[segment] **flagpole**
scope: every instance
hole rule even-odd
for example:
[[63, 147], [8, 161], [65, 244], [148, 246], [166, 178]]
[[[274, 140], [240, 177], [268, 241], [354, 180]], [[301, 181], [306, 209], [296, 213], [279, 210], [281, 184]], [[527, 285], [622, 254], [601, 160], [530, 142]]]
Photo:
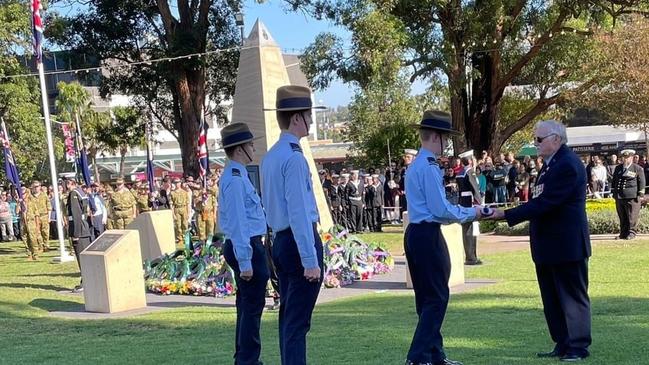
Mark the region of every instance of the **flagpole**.
[[68, 254], [65, 247], [63, 231], [62, 215], [56, 169], [55, 158], [50, 120], [49, 110], [43, 66], [42, 62], [36, 62], [38, 68], [41, 92], [43, 113], [45, 122], [46, 133], [48, 148], [51, 178], [54, 195], [54, 201], [56, 216], [57, 229], [59, 244], [60, 256], [54, 258], [54, 261], [62, 263], [73, 261], [74, 257]]

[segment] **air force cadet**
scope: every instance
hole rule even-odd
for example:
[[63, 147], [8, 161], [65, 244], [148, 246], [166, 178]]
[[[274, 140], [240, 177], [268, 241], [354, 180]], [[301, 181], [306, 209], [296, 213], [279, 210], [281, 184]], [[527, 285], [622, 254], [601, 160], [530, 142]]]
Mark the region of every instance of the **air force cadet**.
[[281, 86], [277, 91], [276, 113], [281, 132], [278, 142], [268, 151], [261, 164], [262, 184], [262, 197], [267, 216], [267, 221], [274, 234], [273, 259], [278, 274], [281, 299], [279, 318], [279, 340], [281, 360], [282, 365], [297, 365], [306, 364], [306, 335], [310, 328], [311, 316], [320, 288], [323, 276], [323, 246], [316, 228], [319, 216], [312, 185], [312, 180], [308, 165], [298, 140], [308, 135], [312, 119], [311, 91], [304, 86]]
[[620, 223], [620, 234], [617, 238], [631, 240], [635, 238], [641, 204], [640, 199], [644, 196], [646, 183], [643, 168], [637, 164], [633, 163], [633, 158], [635, 155], [635, 151], [630, 149], [621, 150], [622, 159], [622, 163], [616, 166], [613, 174], [611, 191], [616, 203], [616, 208]]
[[406, 364], [460, 365], [462, 363], [447, 359], [443, 349], [441, 330], [449, 298], [449, 290], [448, 283], [451, 267], [448, 249], [440, 228], [441, 224], [471, 222], [480, 216], [480, 207], [463, 207], [451, 205], [446, 198], [442, 176], [437, 159], [445, 149], [446, 135], [457, 132], [451, 129], [450, 114], [438, 111], [426, 111], [420, 124], [418, 124], [421, 147], [414, 161], [409, 167], [405, 179], [405, 189], [408, 202], [408, 210], [410, 222], [405, 232], [404, 247], [415, 294], [416, 309], [419, 319], [407, 357]]
[[224, 127], [221, 132], [221, 143], [229, 160], [224, 169], [219, 186], [219, 225], [225, 235], [224, 256], [229, 266], [234, 270], [237, 287], [236, 300], [237, 316], [235, 340], [235, 364], [242, 365], [262, 364], [259, 360], [261, 350], [260, 329], [261, 318], [265, 302], [265, 290], [270, 275], [262, 237], [266, 232], [266, 222], [260, 199], [250, 180], [245, 166], [251, 162], [254, 153], [253, 136], [245, 123], [234, 123]]
[[[460, 195], [459, 200], [459, 204], [464, 207], [471, 207], [475, 205], [479, 205], [481, 196], [480, 194], [478, 178], [477, 178], [473, 164], [473, 149], [459, 154], [463, 168], [462, 174], [457, 176]], [[483, 263], [477, 256], [477, 235], [479, 227], [474, 227], [478, 223], [462, 223], [463, 240], [466, 260], [464, 265], [479, 265]]]

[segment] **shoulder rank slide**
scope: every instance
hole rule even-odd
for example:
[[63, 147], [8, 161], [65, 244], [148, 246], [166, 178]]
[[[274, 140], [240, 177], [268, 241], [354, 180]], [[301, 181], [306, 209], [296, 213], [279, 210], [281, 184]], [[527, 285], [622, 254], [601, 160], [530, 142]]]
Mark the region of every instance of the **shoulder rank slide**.
[[239, 176], [240, 178], [241, 174], [241, 173], [239, 169], [235, 168], [233, 168], [232, 171], [232, 176]]
[[293, 151], [294, 152], [298, 152], [302, 153], [302, 150], [300, 145], [295, 143], [290, 143], [291, 148]]
[[430, 166], [431, 165], [437, 165], [436, 159], [433, 157], [428, 157], [427, 160]]

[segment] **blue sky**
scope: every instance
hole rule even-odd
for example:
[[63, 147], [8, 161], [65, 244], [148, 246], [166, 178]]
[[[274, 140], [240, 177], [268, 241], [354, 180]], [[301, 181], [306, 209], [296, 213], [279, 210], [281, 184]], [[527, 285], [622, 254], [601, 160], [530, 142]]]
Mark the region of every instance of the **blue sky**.
[[[309, 17], [301, 12], [286, 11], [287, 8], [281, 0], [267, 0], [264, 4], [259, 4], [254, 0], [246, 0], [244, 10], [244, 34], [248, 35], [256, 20], [259, 19], [264, 23], [275, 40], [286, 53], [298, 53], [312, 43], [317, 35], [322, 32], [334, 32], [346, 40], [350, 40], [350, 34], [344, 29], [334, 26], [326, 21], [319, 21]], [[353, 96], [354, 90], [350, 87], [336, 80], [326, 91], [316, 91], [316, 100], [329, 107], [335, 107], [348, 104]]]

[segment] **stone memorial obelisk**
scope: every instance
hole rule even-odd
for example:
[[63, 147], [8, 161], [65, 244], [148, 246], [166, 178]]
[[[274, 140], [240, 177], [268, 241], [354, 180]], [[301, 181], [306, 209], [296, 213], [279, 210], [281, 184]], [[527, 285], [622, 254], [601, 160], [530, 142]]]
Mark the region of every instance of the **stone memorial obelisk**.
[[[266, 27], [261, 21], [257, 20], [241, 51], [237, 76], [232, 117], [232, 122], [242, 122], [247, 123], [255, 137], [260, 136], [264, 137], [255, 141], [255, 153], [252, 164], [259, 165], [262, 158], [278, 139], [281, 131], [277, 123], [276, 111], [264, 111], [265, 108], [275, 108], [276, 96], [276, 90], [281, 86], [290, 85], [291, 81], [279, 46], [273, 39]], [[312, 183], [320, 215], [320, 227], [325, 231], [332, 227], [333, 223], [326, 201], [307, 138], [303, 138], [301, 142], [302, 150], [308, 162], [311, 173]]]

